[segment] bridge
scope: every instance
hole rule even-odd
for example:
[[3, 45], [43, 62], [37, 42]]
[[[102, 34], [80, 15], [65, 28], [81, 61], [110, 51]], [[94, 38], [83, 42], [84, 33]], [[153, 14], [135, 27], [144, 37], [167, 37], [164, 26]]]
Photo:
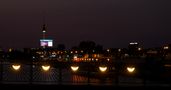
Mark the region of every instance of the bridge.
[[[156, 64], [158, 65], [153, 64], [153, 68], [152, 68], [143, 60], [129, 60], [125, 61], [119, 60], [117, 60], [113, 62], [49, 62], [29, 62], [31, 63], [1, 62], [0, 65], [0, 77], [1, 85], [9, 85], [13, 84], [18, 85], [16, 84], [33, 85], [92, 85], [105, 86], [103, 85], [112, 86], [144, 86], [148, 85], [163, 86], [170, 86], [171, 76], [170, 68], [169, 66], [165, 66], [165, 64]], [[78, 67], [78, 71], [73, 71], [71, 67], [73, 66]], [[46, 69], [49, 64], [50, 68], [46, 70], [43, 70], [43, 65]], [[101, 72], [100, 67], [103, 69], [106, 67], [106, 71], [102, 71]], [[15, 70], [14, 67], [19, 68], [18, 70]]]

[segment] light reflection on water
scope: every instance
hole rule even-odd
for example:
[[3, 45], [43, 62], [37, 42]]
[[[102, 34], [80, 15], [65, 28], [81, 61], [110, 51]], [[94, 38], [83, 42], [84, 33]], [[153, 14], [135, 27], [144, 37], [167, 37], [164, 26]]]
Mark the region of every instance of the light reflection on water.
[[109, 79], [103, 80], [102, 80], [95, 78], [89, 78], [90, 79], [88, 82], [88, 78], [88, 77], [76, 75], [72, 75], [72, 80], [73, 82], [71, 83], [80, 84], [89, 84], [87, 83], [94, 85], [111, 85], [115, 83], [113, 82], [111, 81], [113, 80], [107, 80]]

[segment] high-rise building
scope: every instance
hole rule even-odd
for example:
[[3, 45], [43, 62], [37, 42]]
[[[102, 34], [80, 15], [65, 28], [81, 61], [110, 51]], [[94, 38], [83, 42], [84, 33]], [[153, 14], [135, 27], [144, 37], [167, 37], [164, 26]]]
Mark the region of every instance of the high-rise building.
[[128, 48], [129, 54], [135, 56], [133, 55], [137, 55], [137, 52], [139, 48], [139, 43], [137, 42], [130, 42], [128, 46]]

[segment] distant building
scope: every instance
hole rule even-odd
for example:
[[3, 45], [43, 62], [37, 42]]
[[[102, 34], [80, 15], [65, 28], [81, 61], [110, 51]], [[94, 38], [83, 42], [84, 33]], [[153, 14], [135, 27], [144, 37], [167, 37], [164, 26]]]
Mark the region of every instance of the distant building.
[[127, 53], [131, 56], [133, 56], [137, 55], [137, 52], [139, 47], [139, 43], [137, 42], [130, 42], [128, 46], [128, 52], [130, 53]]

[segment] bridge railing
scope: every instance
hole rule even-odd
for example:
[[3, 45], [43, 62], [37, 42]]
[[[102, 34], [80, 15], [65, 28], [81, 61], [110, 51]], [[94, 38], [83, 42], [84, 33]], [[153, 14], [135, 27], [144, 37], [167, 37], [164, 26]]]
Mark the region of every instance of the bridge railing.
[[89, 63], [85, 62], [73, 63], [66, 62], [50, 63], [41, 62], [33, 63], [35, 62], [29, 63], [17, 63], [5, 62], [1, 62], [0, 65], [0, 78], [1, 84], [15, 84], [19, 83], [20, 84], [67, 84], [71, 85], [76, 84], [78, 85], [81, 84], [85, 85], [89, 84], [102, 85], [122, 85], [126, 84], [141, 85], [145, 85], [151, 83], [155, 83], [168, 84], [170, 85], [171, 78], [170, 73], [168, 70], [171, 70], [171, 69], [162, 68], [162, 69], [158, 67], [157, 70], [152, 70], [156, 68], [149, 69], [145, 66], [147, 65], [143, 63], [134, 64], [130, 63], [121, 62], [99, 63], [93, 62]]

